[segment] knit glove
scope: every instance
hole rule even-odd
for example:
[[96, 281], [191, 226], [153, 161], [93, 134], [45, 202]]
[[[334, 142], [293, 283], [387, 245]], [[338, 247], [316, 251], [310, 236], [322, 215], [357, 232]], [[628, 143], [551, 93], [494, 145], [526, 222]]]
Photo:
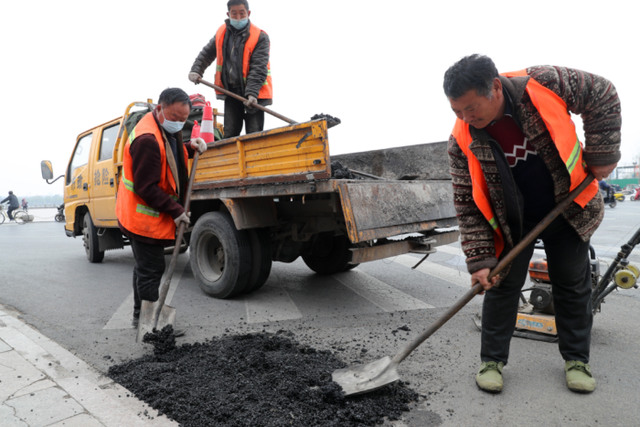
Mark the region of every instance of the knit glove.
[[207, 149], [207, 143], [201, 138], [199, 137], [192, 140], [191, 139], [190, 145], [192, 149], [197, 150], [200, 154], [204, 153]]
[[180, 216], [174, 219], [174, 221], [176, 225], [176, 227], [179, 227], [181, 222], [183, 222], [187, 224], [185, 225], [190, 225], [190, 211], [189, 213], [185, 212], [183, 212]]
[[197, 84], [199, 83], [199, 80], [203, 77], [198, 74], [199, 73], [194, 72], [190, 72], [188, 76], [189, 80], [194, 83]]

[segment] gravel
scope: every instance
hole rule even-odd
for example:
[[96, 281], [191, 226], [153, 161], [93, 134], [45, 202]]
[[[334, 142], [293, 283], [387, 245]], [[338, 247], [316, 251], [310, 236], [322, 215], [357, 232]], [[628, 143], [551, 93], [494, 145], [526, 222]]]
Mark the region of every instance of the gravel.
[[320, 351], [295, 341], [293, 333], [284, 331], [216, 337], [203, 343], [176, 345], [170, 325], [158, 333], [145, 335], [145, 341], [154, 345], [154, 353], [109, 368], [109, 376], [156, 410], [186, 427], [205, 426], [257, 427], [278, 426], [359, 427], [381, 425], [385, 419], [396, 420], [409, 408], [409, 403], [417, 401], [419, 395], [400, 381], [367, 394], [345, 397], [339, 385], [330, 380], [334, 370], [348, 366], [329, 351]]

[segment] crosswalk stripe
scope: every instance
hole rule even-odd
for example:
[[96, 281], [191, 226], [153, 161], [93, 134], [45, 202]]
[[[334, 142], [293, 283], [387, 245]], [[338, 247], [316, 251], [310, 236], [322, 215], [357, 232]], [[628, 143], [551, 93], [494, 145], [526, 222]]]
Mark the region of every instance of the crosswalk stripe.
[[251, 324], [287, 320], [298, 319], [303, 317], [295, 304], [290, 297], [287, 291], [280, 285], [280, 281], [272, 281], [264, 286], [257, 292], [244, 296], [245, 307], [247, 316], [247, 323]]
[[[107, 330], [116, 329], [131, 329], [131, 324], [134, 300], [133, 291], [131, 292], [116, 311], [111, 318], [103, 328]], [[189, 256], [180, 256], [177, 260], [167, 296], [165, 302], [166, 305], [170, 305], [185, 268], [189, 261]], [[165, 260], [167, 268], [170, 262], [170, 257], [166, 255]], [[166, 276], [166, 271], [161, 280], [161, 284], [163, 284]]]
[[[461, 287], [468, 288], [471, 282], [471, 276], [468, 272], [448, 267], [426, 260], [418, 266], [415, 270], [419, 271], [423, 273], [440, 279]], [[401, 255], [396, 257], [395, 257], [393, 261], [407, 267], [414, 267], [420, 259], [409, 255]]]
[[358, 269], [354, 269], [349, 272], [334, 274], [333, 278], [349, 289], [380, 308], [385, 312], [404, 311], [434, 308], [435, 307], [409, 295], [369, 275]]

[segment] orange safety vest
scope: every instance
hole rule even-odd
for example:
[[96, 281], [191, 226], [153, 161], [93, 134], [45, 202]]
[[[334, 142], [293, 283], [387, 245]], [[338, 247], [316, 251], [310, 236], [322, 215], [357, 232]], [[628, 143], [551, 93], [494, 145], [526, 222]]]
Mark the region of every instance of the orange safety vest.
[[[243, 60], [243, 76], [245, 84], [249, 73], [251, 56], [258, 42], [260, 35], [263, 31], [250, 22], [249, 36], [244, 45]], [[217, 30], [216, 37], [216, 55], [217, 61], [215, 79], [215, 85], [219, 86], [224, 88], [222, 81], [223, 57], [223, 43], [227, 27], [225, 23]], [[271, 74], [270, 60], [267, 65], [267, 78], [263, 83], [258, 95], [258, 99], [273, 99], [273, 90]], [[223, 95], [222, 93], [216, 90], [216, 94]]]
[[[582, 157], [582, 148], [565, 102], [556, 94], [543, 86], [531, 77], [526, 85], [526, 90], [544, 122], [559, 153], [570, 175], [571, 181], [570, 190], [575, 189], [587, 177], [586, 166]], [[494, 239], [497, 257], [499, 257], [504, 248], [504, 237], [493, 212], [488, 187], [480, 162], [468, 146], [473, 143], [468, 124], [457, 118], [452, 134], [467, 157], [472, 184], [472, 194], [475, 203], [494, 230]], [[598, 193], [598, 185], [596, 179], [580, 194], [573, 200], [583, 208]], [[527, 77], [526, 69], [514, 72], [502, 73], [504, 77]]]
[[[174, 200], [178, 201], [178, 192], [175, 179], [170, 169], [167, 159], [166, 144], [161, 131], [152, 113], [148, 113], [143, 117], [130, 134], [124, 151], [123, 166], [123, 174], [119, 186], [116, 204], [116, 215], [121, 225], [127, 230], [138, 235], [161, 240], [174, 240], [176, 227], [172, 218], [169, 214], [159, 211], [151, 207], [136, 193], [133, 178], [133, 168], [130, 148], [137, 137], [146, 134], [151, 134], [156, 138], [160, 152], [161, 164], [165, 166], [161, 168], [161, 174], [158, 186]], [[185, 167], [187, 167], [188, 151], [183, 147], [185, 154]]]

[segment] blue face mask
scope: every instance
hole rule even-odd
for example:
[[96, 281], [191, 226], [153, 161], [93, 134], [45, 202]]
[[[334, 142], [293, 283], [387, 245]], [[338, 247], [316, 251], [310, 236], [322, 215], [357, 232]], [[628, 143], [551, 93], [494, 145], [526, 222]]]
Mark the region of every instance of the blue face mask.
[[249, 21], [248, 22], [248, 18], [246, 18], [239, 20], [234, 19], [230, 18], [230, 24], [235, 28], [239, 30], [245, 28]]
[[163, 110], [161, 110], [162, 113], [165, 118], [164, 123], [163, 121], [162, 126], [168, 133], [172, 134], [176, 133], [182, 130], [185, 124], [185, 122], [181, 122], [173, 121], [168, 120], [164, 114]]

